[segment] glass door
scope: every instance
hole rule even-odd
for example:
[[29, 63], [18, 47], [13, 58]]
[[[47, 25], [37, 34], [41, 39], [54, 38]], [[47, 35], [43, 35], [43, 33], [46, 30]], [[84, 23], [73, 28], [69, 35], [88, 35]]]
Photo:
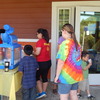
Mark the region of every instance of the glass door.
[[[98, 80], [100, 76], [100, 7], [76, 7], [76, 33], [79, 33], [77, 34], [78, 36], [78, 40], [80, 41], [82, 48], [82, 50], [86, 50], [89, 51], [90, 57], [91, 58], [93, 63], [89, 70], [89, 80], [91, 85], [100, 85], [100, 81]], [[77, 26], [78, 24], [78, 28]], [[94, 82], [95, 80], [95, 84]]]

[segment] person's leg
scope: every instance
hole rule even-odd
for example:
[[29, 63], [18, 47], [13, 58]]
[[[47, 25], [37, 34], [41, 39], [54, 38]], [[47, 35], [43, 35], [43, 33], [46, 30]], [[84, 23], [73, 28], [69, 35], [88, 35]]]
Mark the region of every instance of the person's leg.
[[77, 94], [80, 94], [81, 92], [81, 88], [80, 90], [81, 84], [81, 82], [79, 82], [78, 85]]
[[60, 95], [60, 100], [68, 100], [69, 94], [71, 87], [71, 86], [72, 85], [68, 84], [59, 83], [58, 86], [58, 92]]
[[48, 73], [51, 66], [51, 61], [47, 61], [42, 63], [43, 65], [43, 66], [41, 70], [42, 79], [43, 83], [43, 92], [47, 92], [46, 91], [48, 84]]
[[81, 98], [82, 97], [81, 92], [81, 91], [78, 87], [77, 94], [78, 98]]
[[22, 88], [22, 100], [29, 100], [29, 89], [26, 89]]
[[68, 100], [68, 98], [69, 94], [60, 94], [60, 100]]
[[80, 94], [81, 92], [81, 91], [78, 87], [77, 93]]
[[71, 85], [71, 89], [69, 94], [70, 96], [70, 100], [78, 100], [77, 91], [78, 87], [78, 83], [75, 83]]
[[44, 82], [43, 85], [43, 91], [46, 92], [48, 84], [48, 82]]
[[71, 90], [70, 93], [70, 100], [78, 100], [77, 94], [77, 90]]
[[42, 88], [42, 83], [40, 79], [41, 73], [41, 62], [38, 62], [39, 66], [39, 70], [37, 70], [36, 75], [37, 87], [39, 93], [41, 93], [43, 91]]
[[90, 95], [90, 91], [88, 90], [86, 90], [88, 97]]
[[37, 83], [38, 91], [39, 91], [38, 95], [36, 99], [39, 99], [43, 97], [47, 96], [46, 93], [46, 91], [48, 83], [47, 77], [48, 71], [50, 68], [48, 70], [48, 63], [46, 62], [39, 62], [39, 68], [40, 74], [42, 78], [42, 82], [43, 81], [42, 83], [38, 78]]
[[36, 100], [36, 87], [32, 87], [34, 88], [30, 88], [29, 92], [30, 96], [30, 99], [28, 100]]
[[88, 96], [92, 95], [90, 93], [89, 84], [89, 80], [87, 79], [85, 79], [86, 83], [84, 84], [86, 84], [86, 88], [87, 96]]
[[81, 98], [82, 97], [81, 92], [81, 88], [80, 90], [81, 86], [81, 82], [79, 82], [78, 85], [77, 94], [78, 98]]
[[48, 84], [47, 74], [49, 74], [47, 72], [43, 72], [42, 74], [43, 86], [43, 91], [46, 92]]
[[41, 93], [43, 90], [42, 83], [39, 79], [37, 82], [37, 88], [39, 93]]

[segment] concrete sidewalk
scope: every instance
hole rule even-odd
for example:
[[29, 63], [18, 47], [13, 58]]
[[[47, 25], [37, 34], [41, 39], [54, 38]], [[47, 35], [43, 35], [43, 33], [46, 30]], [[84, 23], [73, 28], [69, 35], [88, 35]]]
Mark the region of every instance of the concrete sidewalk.
[[[59, 97], [59, 95], [57, 93], [56, 95], [52, 93], [52, 84], [50, 82], [49, 85], [47, 89], [47, 97], [40, 99], [37, 100], [60, 100]], [[95, 96], [95, 100], [100, 100], [100, 86], [90, 86], [90, 90], [92, 95]], [[22, 100], [21, 97], [21, 90], [17, 92], [16, 97], [17, 95], [17, 100]], [[78, 100], [88, 100], [86, 96], [86, 93], [82, 92], [82, 96], [84, 96]]]
[[[59, 94], [56, 95], [52, 93], [52, 85], [49, 85], [48, 89], [47, 90], [47, 97], [42, 99], [39, 100], [61, 100], [59, 98]], [[95, 100], [100, 100], [100, 86], [90, 86], [90, 90], [92, 95], [95, 96]], [[88, 100], [87, 97], [86, 93], [82, 92], [82, 98], [79, 98], [79, 100]]]

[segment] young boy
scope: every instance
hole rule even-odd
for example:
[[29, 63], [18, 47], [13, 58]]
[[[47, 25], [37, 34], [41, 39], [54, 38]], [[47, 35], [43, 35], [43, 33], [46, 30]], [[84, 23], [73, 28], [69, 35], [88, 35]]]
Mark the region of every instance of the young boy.
[[23, 74], [22, 81], [22, 100], [37, 100], [35, 99], [36, 97], [36, 70], [38, 69], [38, 65], [36, 60], [32, 55], [33, 51], [33, 47], [30, 45], [25, 45], [24, 47], [24, 51], [25, 55], [21, 60], [19, 66], [19, 71]]
[[83, 71], [84, 79], [83, 81], [79, 82], [79, 86], [78, 93], [77, 92], [78, 97], [79, 97], [83, 96], [80, 94], [82, 89], [82, 91], [86, 91], [88, 96], [86, 97], [89, 99], [93, 98], [95, 97], [90, 94], [89, 85], [88, 74], [88, 70], [92, 64], [92, 60], [90, 59], [89, 58], [89, 53], [87, 51], [83, 51], [81, 56], [82, 62], [82, 67]]

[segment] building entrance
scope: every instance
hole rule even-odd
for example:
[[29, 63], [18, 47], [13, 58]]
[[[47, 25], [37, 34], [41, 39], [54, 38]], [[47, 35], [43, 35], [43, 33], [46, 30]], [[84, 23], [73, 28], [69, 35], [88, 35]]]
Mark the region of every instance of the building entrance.
[[[100, 6], [99, 8], [100, 1], [89, 1], [88, 6], [86, 1], [75, 1], [73, 2], [53, 2], [52, 5], [52, 35], [51, 52], [52, 62], [51, 75], [51, 79], [52, 81], [55, 75], [56, 63], [57, 44], [58, 39], [61, 34], [61, 28], [64, 24], [69, 23], [73, 25], [75, 30], [77, 40], [79, 41], [82, 47], [82, 50], [88, 50], [90, 54], [90, 58], [92, 59], [93, 63], [89, 71], [89, 77], [90, 85], [100, 85], [100, 81], [98, 80], [100, 76], [100, 44], [100, 16]], [[95, 79], [95, 83], [94, 81]]]

